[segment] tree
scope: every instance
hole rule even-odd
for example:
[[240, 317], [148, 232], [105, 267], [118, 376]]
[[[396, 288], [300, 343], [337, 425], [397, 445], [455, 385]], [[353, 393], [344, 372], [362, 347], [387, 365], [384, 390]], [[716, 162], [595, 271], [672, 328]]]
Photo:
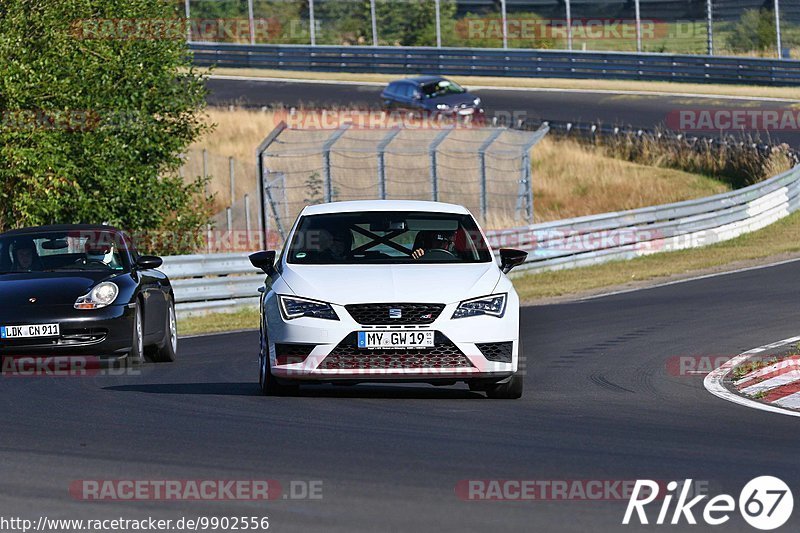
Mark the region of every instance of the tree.
[[728, 47], [735, 52], [743, 52], [762, 51], [773, 49], [776, 45], [775, 12], [766, 8], [745, 10], [727, 38]]
[[181, 153], [207, 129], [200, 112], [205, 104], [204, 80], [191, 65], [182, 30], [170, 31], [165, 21], [176, 20], [175, 4], [159, 0], [0, 0], [0, 229], [51, 223], [108, 222], [135, 232], [163, 232], [169, 235], [157, 253], [188, 251], [203, 237], [199, 230], [209, 221], [211, 205], [200, 178], [186, 184], [178, 175]]

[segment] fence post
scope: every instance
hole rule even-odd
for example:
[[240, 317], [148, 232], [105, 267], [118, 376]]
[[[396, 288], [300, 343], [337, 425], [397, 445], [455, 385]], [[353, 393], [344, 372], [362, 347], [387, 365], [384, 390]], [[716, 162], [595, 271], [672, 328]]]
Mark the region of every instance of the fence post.
[[226, 209], [226, 220], [227, 230], [229, 234], [232, 230], [233, 223], [232, 218], [232, 210], [229, 206]]
[[504, 50], [508, 48], [508, 32], [507, 19], [506, 0], [500, 0], [501, 6], [502, 30], [503, 46]]
[[451, 127], [440, 132], [431, 143], [429, 147], [430, 171], [432, 197], [432, 201], [439, 201], [438, 179], [437, 156], [438, 148], [445, 139], [454, 129]]
[[316, 32], [315, 23], [314, 4], [314, 0], [309, 0], [309, 14], [310, 36], [310, 42], [311, 46], [316, 46]]
[[774, 0], [774, 4], [776, 31], [776, 39], [778, 59], [783, 59], [782, 50], [782, 39], [781, 30], [780, 13], [780, 9], [779, 0]]
[[[268, 240], [267, 236], [269, 225], [267, 212], [265, 206], [268, 192], [266, 187], [265, 176], [266, 171], [263, 158], [263, 155], [269, 147], [274, 141], [287, 127], [286, 122], [282, 121], [275, 128], [260, 144], [256, 150], [257, 164], [257, 182], [259, 189], [259, 248], [264, 249], [268, 244]], [[279, 219], [278, 221], [279, 229], [281, 228]]]
[[324, 190], [325, 202], [333, 202], [333, 191], [330, 158], [330, 153], [331, 149], [336, 142], [347, 130], [350, 126], [350, 123], [345, 123], [338, 128], [326, 141], [322, 147], [324, 180]]
[[640, 0], [635, 0], [636, 37], [637, 39], [637, 52], [642, 53], [642, 40], [641, 21]]
[[532, 176], [530, 152], [534, 146], [544, 138], [549, 131], [549, 126], [543, 124], [532, 136], [522, 148], [522, 163], [521, 172], [515, 216], [515, 218], [522, 208], [524, 202], [525, 214], [526, 219], [529, 224], [533, 224], [534, 218], [533, 195]]
[[376, 19], [376, 0], [370, 0], [370, 6], [371, 26], [373, 46], [378, 46], [377, 20]]
[[385, 158], [385, 153], [386, 149], [391, 142], [401, 131], [399, 128], [394, 128], [385, 136], [377, 146], [379, 182], [378, 185], [380, 199], [384, 200], [387, 198], [386, 185]]
[[251, 220], [250, 199], [249, 194], [244, 194], [245, 225], [247, 240], [247, 245], [249, 249], [251, 246]]
[[187, 42], [192, 42], [192, 33], [191, 29], [192, 27], [190, 11], [190, 0], [185, 0], [185, 15], [187, 27]]
[[253, 0], [248, 0], [248, 17], [249, 23], [250, 41], [250, 45], [255, 44], [255, 30], [254, 13]]
[[712, 0], [707, 0], [707, 49], [709, 57], [714, 55], [713, 32], [713, 13]]
[[437, 48], [441, 48], [442, 44], [441, 35], [441, 25], [440, 4], [441, 0], [435, 0], [435, 14], [436, 36], [436, 44]]
[[572, 23], [571, 4], [571, 0], [565, 0], [566, 17], [567, 31], [567, 50], [572, 51], [573, 49], [573, 40]]
[[233, 157], [229, 157], [229, 168], [230, 190], [230, 205], [233, 206], [235, 202], [235, 163]]
[[488, 197], [486, 171], [486, 151], [491, 145], [500, 135], [504, 130], [499, 128], [492, 131], [489, 136], [480, 147], [478, 151], [480, 164], [480, 207], [482, 222], [485, 224], [488, 212]]

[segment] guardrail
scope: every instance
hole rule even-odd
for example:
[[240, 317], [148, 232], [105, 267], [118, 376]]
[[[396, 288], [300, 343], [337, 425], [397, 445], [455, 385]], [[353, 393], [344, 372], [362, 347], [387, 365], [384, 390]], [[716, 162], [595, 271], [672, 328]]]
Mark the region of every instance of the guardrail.
[[800, 84], [800, 61], [722, 56], [673, 55], [649, 53], [598, 52], [578, 52], [518, 49], [403, 47], [261, 45], [190, 42], [189, 47], [193, 54], [195, 64], [200, 66], [241, 67], [292, 70], [365, 73], [474, 75], [481, 76], [559, 78], [608, 78], [628, 80], [767, 85], [786, 86]]
[[[514, 272], [532, 272], [580, 267], [616, 260], [623, 260], [663, 251], [671, 251], [702, 246], [730, 239], [761, 228], [800, 209], [800, 165], [789, 171], [754, 185], [726, 193], [699, 199], [620, 212], [608, 213], [537, 224], [513, 229], [486, 232], [493, 247], [514, 247], [529, 251], [528, 261]], [[179, 315], [231, 310], [258, 304], [258, 287], [263, 286], [264, 276], [251, 266], [246, 253], [165, 257], [163, 269], [173, 281]]]

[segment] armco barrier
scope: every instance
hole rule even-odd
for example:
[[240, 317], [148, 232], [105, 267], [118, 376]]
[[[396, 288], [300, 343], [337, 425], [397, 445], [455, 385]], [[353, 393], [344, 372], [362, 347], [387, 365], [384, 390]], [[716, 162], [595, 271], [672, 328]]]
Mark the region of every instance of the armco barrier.
[[[670, 251], [702, 246], [730, 239], [764, 227], [800, 209], [800, 165], [794, 169], [749, 187], [705, 198], [626, 211], [574, 218], [511, 229], [486, 232], [493, 248], [511, 247], [529, 251], [527, 262], [513, 272], [532, 272], [580, 267], [616, 260], [625, 260], [662, 251]], [[173, 280], [179, 314], [229, 310], [247, 306], [255, 306], [258, 301], [258, 288], [263, 285], [264, 275], [251, 266], [246, 253], [235, 254], [199, 255], [166, 257], [163, 269]]]
[[251, 45], [193, 42], [189, 44], [195, 65], [225, 67], [363, 73], [380, 73], [404, 75], [421, 73], [432, 74], [546, 78], [605, 78], [610, 79], [789, 86], [800, 84], [800, 61], [773, 59], [719, 56], [675, 55], [647, 53], [598, 52], [579, 52], [521, 49], [339, 46], [275, 45]]

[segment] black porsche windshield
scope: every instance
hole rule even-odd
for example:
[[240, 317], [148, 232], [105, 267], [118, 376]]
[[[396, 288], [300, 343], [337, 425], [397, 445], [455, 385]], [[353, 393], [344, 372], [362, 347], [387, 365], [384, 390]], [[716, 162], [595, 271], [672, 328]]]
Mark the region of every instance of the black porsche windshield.
[[102, 231], [70, 231], [64, 232], [25, 233], [0, 237], [0, 273], [79, 271], [124, 271], [127, 267], [127, 256], [124, 239], [118, 233]]
[[357, 212], [324, 214], [304, 216], [300, 221], [289, 248], [287, 259], [289, 263], [326, 265], [343, 264], [376, 264], [463, 263], [490, 262], [492, 258], [482, 234], [471, 216], [459, 214], [416, 212]]

